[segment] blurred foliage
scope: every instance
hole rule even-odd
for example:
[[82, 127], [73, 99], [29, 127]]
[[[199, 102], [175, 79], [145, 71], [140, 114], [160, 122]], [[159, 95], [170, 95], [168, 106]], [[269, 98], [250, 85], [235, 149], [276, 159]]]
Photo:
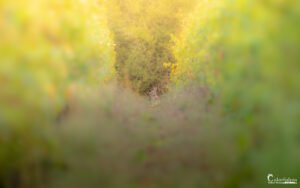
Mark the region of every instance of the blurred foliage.
[[228, 126], [234, 126], [234, 130], [240, 132], [237, 141], [244, 148], [242, 157], [247, 155], [247, 159], [241, 159], [249, 168], [239, 167], [229, 182], [230, 186], [241, 186], [245, 179], [251, 179], [263, 188], [264, 182], [262, 178], [271, 171], [284, 176], [290, 175], [295, 177], [299, 174], [300, 154], [295, 148], [299, 148], [299, 123], [300, 111], [299, 94], [300, 90], [299, 83], [300, 79], [299, 72], [300, 28], [297, 23], [300, 18], [299, 3], [291, 1], [264, 0], [260, 1], [246, 0], [229, 0], [227, 1], [199, 1], [199, 6], [191, 16], [186, 19], [185, 29], [179, 37], [175, 37], [174, 53], [177, 60], [177, 68], [171, 73], [172, 82], [178, 87], [191, 84], [203, 84], [219, 95], [225, 120], [224, 124]]
[[300, 30], [300, 3], [290, 0], [148, 0], [24, 0], [14, 1], [0, 0], [0, 187], [9, 188], [60, 187], [252, 187], [266, 187], [266, 174], [272, 173], [276, 176], [297, 178], [300, 173], [300, 132], [299, 128], [300, 116], [300, 76], [299, 72]]
[[150, 1], [146, 0], [112, 0], [107, 2], [109, 24], [114, 36], [116, 56], [116, 64], [115, 66], [118, 73], [118, 78], [120, 82], [138, 92], [142, 94], [148, 94], [154, 87], [158, 88], [160, 94], [166, 92], [170, 71], [163, 66], [165, 64], [175, 64], [175, 58], [172, 52], [171, 48], [173, 44], [171, 37], [179, 32], [180, 28], [180, 23], [185, 14], [195, 2], [195, 0], [154, 0]]
[[51, 118], [59, 111], [63, 104], [64, 93], [70, 81], [99, 84], [102, 80], [109, 79], [113, 74], [114, 53], [109, 31], [106, 26], [106, 22], [103, 6], [98, 5], [97, 1], [89, 1], [89, 3], [82, 1], [48, 1], [22, 0], [17, 2], [13, 1], [2, 1], [0, 6], [1, 12], [0, 29], [1, 35], [0, 54], [1, 59], [0, 70], [1, 94], [0, 124], [45, 124], [44, 120]]
[[171, 77], [172, 83], [179, 87], [185, 86], [192, 82], [212, 88], [216, 85], [216, 77], [220, 74], [216, 68], [216, 56], [221, 54], [216, 50], [219, 46], [218, 40], [220, 37], [220, 18], [222, 11], [221, 11], [224, 3], [217, 0], [212, 1], [198, 1], [194, 8], [181, 24], [182, 32], [177, 36], [173, 36], [175, 44], [172, 48], [174, 54], [176, 58], [176, 67], [172, 69]]
[[296, 151], [300, 144], [299, 135], [300, 106], [299, 99], [300, 89], [299, 84], [300, 78], [298, 71], [300, 67], [299, 63], [300, 57], [298, 52], [300, 49], [300, 28], [297, 23], [300, 19], [300, 14], [299, 3], [294, 1], [283, 1], [267, 0], [261, 1], [237, 0], [228, 2], [221, 18], [223, 36], [221, 41], [224, 58], [219, 64], [224, 79], [220, 82], [224, 112], [228, 117], [228, 123], [237, 126], [246, 126], [245, 132], [241, 133], [241, 137], [247, 138], [249, 134], [252, 134], [252, 140], [259, 148], [257, 155], [253, 151], [249, 150], [246, 155], [251, 156], [248, 161], [259, 168], [255, 168], [254, 174], [255, 174], [258, 185], [263, 186], [262, 179], [263, 175], [273, 172], [281, 176], [292, 176], [297, 177], [300, 172], [300, 152]]
[[72, 1], [50, 0], [21, 0], [17, 1], [1, 0], [0, 5], [0, 111], [0, 187], [38, 187], [45, 169], [54, 161], [52, 155], [56, 155], [56, 147], [53, 130], [53, 125], [63, 107], [75, 91], [73, 85], [84, 84], [97, 85], [114, 77], [114, 50], [107, 24], [104, 6], [100, 6], [99, 1], [82, 1], [76, 0]]

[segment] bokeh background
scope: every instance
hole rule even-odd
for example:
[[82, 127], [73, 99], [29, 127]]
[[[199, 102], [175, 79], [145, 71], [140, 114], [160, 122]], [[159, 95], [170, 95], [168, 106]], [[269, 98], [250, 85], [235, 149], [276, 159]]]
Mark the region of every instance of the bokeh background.
[[291, 0], [84, 0], [0, 0], [0, 188], [70, 187], [74, 188], [95, 187], [149, 188], [164, 187], [267, 187], [267, 174], [273, 173], [276, 177], [287, 177], [300, 179], [300, 55], [300, 2]]

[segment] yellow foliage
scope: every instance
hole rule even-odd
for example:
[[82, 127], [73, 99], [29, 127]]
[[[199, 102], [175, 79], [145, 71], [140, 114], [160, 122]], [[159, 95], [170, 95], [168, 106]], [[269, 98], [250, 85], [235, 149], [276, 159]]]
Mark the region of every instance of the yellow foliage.
[[50, 0], [22, 0], [16, 1], [2, 0], [0, 4], [0, 57], [1, 61], [0, 68], [0, 80], [1, 84], [0, 101], [1, 105], [0, 110], [0, 124], [46, 124], [48, 120], [53, 119], [60, 110], [63, 105], [64, 97], [63, 93], [67, 85], [71, 82], [79, 82], [89, 84], [99, 84], [114, 77], [114, 55], [113, 44], [109, 30], [106, 26], [105, 7], [101, 5], [101, 2], [96, 0], [85, 1], [77, 0], [72, 1]]
[[208, 1], [202, 0], [198, 0], [196, 6], [184, 20], [181, 26], [183, 29], [179, 36], [173, 36], [174, 43], [173, 52], [176, 58], [176, 62], [177, 68], [171, 72], [171, 79], [174, 84], [178, 86], [186, 85], [191, 82], [198, 82], [198, 84], [207, 85], [211, 86], [215, 85], [215, 65], [214, 58], [220, 34], [219, 29], [219, 22], [222, 11], [223, 2], [218, 0]]
[[[173, 45], [172, 35], [177, 35], [182, 28], [181, 23], [188, 10], [193, 7], [195, 0], [154, 0], [150, 1], [146, 0], [112, 0], [107, 2], [109, 25], [114, 37], [116, 57], [116, 69], [119, 82], [142, 94], [147, 95], [155, 88], [159, 88], [159, 94], [166, 92], [171, 69], [166, 69], [167, 64], [175, 64], [175, 58], [171, 48]], [[175, 69], [173, 65], [173, 70]]]

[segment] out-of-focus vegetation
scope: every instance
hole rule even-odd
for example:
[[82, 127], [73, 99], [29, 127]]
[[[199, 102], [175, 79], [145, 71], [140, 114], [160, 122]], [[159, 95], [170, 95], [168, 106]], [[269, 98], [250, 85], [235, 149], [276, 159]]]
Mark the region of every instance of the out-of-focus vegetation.
[[23, 0], [18, 2], [10, 1], [1, 1], [1, 45], [0, 43], [1, 63], [0, 67], [1, 75], [1, 124], [43, 124], [55, 115], [63, 104], [64, 92], [68, 93], [67, 86], [71, 81], [87, 84], [98, 83], [113, 76], [114, 52], [110, 33], [106, 26], [106, 19], [103, 8], [99, 6], [97, 1], [47, 1]]
[[198, 1], [193, 10], [184, 18], [181, 26], [183, 31], [178, 36], [173, 36], [173, 40], [176, 44], [172, 46], [173, 53], [176, 59], [176, 63], [175, 66], [168, 66], [171, 70], [171, 77], [172, 83], [178, 87], [182, 87], [192, 82], [209, 87], [214, 87], [220, 73], [219, 73], [217, 69], [216, 59], [221, 52], [217, 49], [220, 48], [219, 38], [222, 36], [220, 21], [224, 3], [217, 0], [213, 0], [209, 2], [205, 1]]
[[109, 24], [114, 36], [116, 56], [116, 62], [115, 66], [118, 73], [118, 80], [125, 85], [142, 94], [147, 94], [157, 87], [158, 93], [162, 94], [167, 90], [167, 86], [169, 79], [170, 70], [166, 69], [164, 65], [173, 65], [176, 63], [172, 48], [173, 45], [172, 36], [177, 34], [181, 29], [180, 24], [184, 16], [187, 12], [195, 4], [195, 0], [154, 0], [150, 1], [146, 0], [112, 0], [108, 2], [108, 16]]
[[300, 47], [300, 3], [290, 0], [283, 1], [279, 0], [152, 0], [112, 0], [108, 1], [96, 0], [21, 0], [17, 2], [2, 0], [0, 6], [0, 188], [69, 187], [263, 187], [267, 185], [266, 176], [271, 173], [279, 177], [299, 178], [300, 170], [300, 101], [300, 73], [299, 55]]
[[103, 7], [99, 6], [99, 1], [72, 1], [50, 0], [41, 1], [31, 0], [22, 0], [18, 1], [0, 0], [0, 80], [1, 85], [0, 96], [0, 187], [32, 187], [32, 183], [40, 180], [44, 169], [52, 158], [53, 151], [56, 139], [52, 138], [52, 127], [60, 113], [71, 98], [77, 85], [97, 85], [113, 77], [114, 53], [110, 32], [106, 26], [106, 16]]

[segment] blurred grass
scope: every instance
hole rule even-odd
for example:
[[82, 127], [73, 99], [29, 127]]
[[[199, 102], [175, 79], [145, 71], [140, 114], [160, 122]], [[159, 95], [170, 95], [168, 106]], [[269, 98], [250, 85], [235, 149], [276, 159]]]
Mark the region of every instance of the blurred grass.
[[[225, 114], [219, 109], [220, 98], [212, 98], [208, 89], [195, 86], [189, 86], [182, 90], [174, 91], [167, 95], [162, 97], [158, 106], [152, 107], [148, 100], [130, 92], [113, 86], [109, 86], [92, 92], [88, 95], [79, 96], [75, 103], [70, 106], [70, 113], [61, 124], [58, 133], [59, 141], [68, 147], [63, 147], [63, 156], [67, 170], [53, 173], [52, 187], [96, 187], [100, 185], [104, 187], [266, 187], [266, 174], [271, 172], [284, 176], [298, 177], [299, 172], [299, 147], [298, 127], [289, 125], [281, 126], [275, 126], [271, 124], [244, 126], [236, 124], [231, 114]], [[100, 100], [98, 96], [103, 96]]]

